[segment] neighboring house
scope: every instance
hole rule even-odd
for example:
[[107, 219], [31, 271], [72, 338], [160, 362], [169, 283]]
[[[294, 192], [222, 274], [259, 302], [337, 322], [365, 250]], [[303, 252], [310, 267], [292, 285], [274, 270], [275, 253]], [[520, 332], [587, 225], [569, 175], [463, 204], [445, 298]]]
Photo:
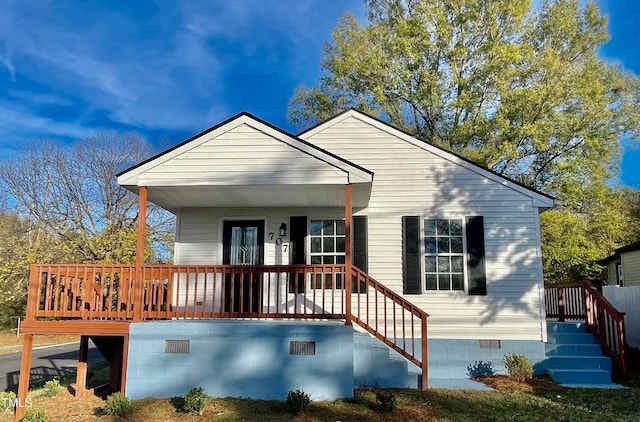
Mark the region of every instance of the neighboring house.
[[622, 247], [615, 250], [614, 254], [599, 261], [600, 264], [606, 267], [605, 273], [607, 284], [611, 285], [626, 286], [640, 286], [640, 242], [636, 242]]
[[[147, 199], [177, 215], [174, 266], [135, 265], [92, 268], [37, 266], [32, 269], [27, 334], [70, 331], [69, 322], [37, 321], [38, 316], [58, 316], [82, 320], [73, 329], [87, 337], [108, 336], [125, 339], [114, 346], [121, 355], [119, 385], [131, 397], [179, 395], [199, 384], [211, 394], [283, 399], [287, 390], [302, 388], [320, 398], [349, 396], [359, 383], [379, 384], [353, 357], [358, 347], [350, 324], [364, 328], [418, 366], [428, 360], [423, 333], [427, 332], [429, 379], [464, 376], [467, 366], [478, 360], [501, 362], [505, 353], [524, 353], [535, 363], [544, 360], [545, 323], [539, 213], [554, 206], [553, 199], [357, 111], [350, 110], [295, 136], [244, 112], [118, 175], [119, 184], [140, 195], [142, 222]], [[68, 298], [49, 294], [66, 279]], [[78, 280], [95, 280], [92, 291], [75, 286]], [[426, 364], [421, 385], [426, 387]], [[111, 328], [101, 331], [105, 319]], [[138, 235], [144, 240], [143, 224]]]

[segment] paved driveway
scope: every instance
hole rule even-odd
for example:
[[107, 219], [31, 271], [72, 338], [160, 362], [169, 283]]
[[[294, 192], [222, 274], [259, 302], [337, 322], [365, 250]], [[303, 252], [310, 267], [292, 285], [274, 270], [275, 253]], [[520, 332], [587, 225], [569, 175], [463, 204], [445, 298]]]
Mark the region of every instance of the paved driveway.
[[[31, 385], [36, 382], [51, 378], [55, 376], [61, 376], [76, 369], [79, 350], [79, 342], [69, 344], [53, 346], [42, 346], [34, 348], [32, 357], [31, 372]], [[3, 375], [0, 380], [0, 391], [10, 390], [17, 391], [21, 358], [21, 353], [15, 353], [6, 355], [0, 355], [0, 375]], [[89, 364], [93, 364], [105, 360], [95, 346], [90, 341], [88, 355]]]

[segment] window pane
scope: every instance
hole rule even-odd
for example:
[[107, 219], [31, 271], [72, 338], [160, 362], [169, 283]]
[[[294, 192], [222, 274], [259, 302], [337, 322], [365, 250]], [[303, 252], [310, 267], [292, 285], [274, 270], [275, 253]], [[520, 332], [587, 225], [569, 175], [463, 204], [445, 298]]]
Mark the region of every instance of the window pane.
[[342, 289], [342, 274], [338, 273], [336, 273], [335, 276], [335, 288], [338, 289]]
[[437, 231], [437, 235], [440, 236], [448, 236], [449, 234], [449, 220], [436, 220]]
[[437, 253], [441, 254], [442, 253], [449, 253], [449, 238], [447, 237], [438, 237], [437, 240]]
[[458, 273], [462, 273], [463, 271], [463, 257], [459, 256], [455, 256], [451, 257], [451, 272]]
[[452, 289], [455, 290], [464, 290], [463, 275], [461, 274], [453, 274], [451, 275], [452, 283]]
[[321, 235], [322, 225], [322, 221], [320, 220], [311, 220], [310, 225], [310, 235]]
[[318, 237], [312, 237], [311, 240], [311, 252], [313, 253], [317, 253], [322, 251], [322, 238]]
[[436, 238], [434, 237], [429, 237], [425, 239], [425, 252], [429, 254], [433, 254], [436, 253]]
[[462, 236], [462, 220], [450, 220], [450, 235], [453, 236]]
[[332, 284], [333, 276], [332, 274], [325, 274], [325, 289], [330, 289], [332, 288]]
[[323, 239], [323, 252], [327, 253], [331, 253], [335, 251], [334, 246], [334, 238], [330, 237], [329, 238], [325, 237]]
[[462, 237], [452, 237], [451, 240], [451, 252], [454, 253], [462, 253], [463, 251], [462, 241]]
[[428, 256], [426, 257], [425, 258], [425, 266], [426, 272], [436, 272], [436, 257], [432, 256]]
[[336, 238], [336, 252], [345, 252], [345, 238], [341, 237], [337, 237], [339, 238]]
[[344, 264], [345, 262], [345, 256], [343, 255], [339, 255], [335, 257], [337, 265], [338, 264]]
[[322, 275], [320, 274], [316, 274], [315, 287], [317, 289], [321, 289], [322, 287]]
[[322, 257], [320, 256], [311, 256], [311, 263], [314, 264], [321, 264], [322, 262]]
[[449, 257], [438, 257], [437, 260], [438, 268], [438, 272], [441, 273], [446, 272], [450, 272], [449, 259]]
[[437, 275], [435, 274], [427, 274], [427, 290], [437, 290]]
[[333, 235], [334, 233], [334, 220], [323, 220], [323, 235]]
[[334, 264], [335, 257], [330, 255], [331, 256], [323, 256], [323, 264]]
[[438, 277], [438, 286], [439, 290], [450, 290], [450, 278], [449, 274], [439, 274]]
[[339, 235], [344, 235], [345, 233], [345, 224], [344, 220], [337, 220], [336, 223], [336, 234]]
[[424, 234], [427, 236], [435, 236], [436, 234], [436, 221], [434, 220], [425, 220], [424, 225]]

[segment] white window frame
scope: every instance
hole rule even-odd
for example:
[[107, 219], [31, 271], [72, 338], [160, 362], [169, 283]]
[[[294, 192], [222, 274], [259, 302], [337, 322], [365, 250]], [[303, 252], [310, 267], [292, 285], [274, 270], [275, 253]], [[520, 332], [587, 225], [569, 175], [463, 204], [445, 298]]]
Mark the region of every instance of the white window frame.
[[[307, 231], [308, 235], [308, 249], [307, 247], [308, 255], [307, 262], [311, 265], [321, 265], [325, 262], [322, 258], [323, 263], [312, 263], [312, 257], [318, 257], [333, 256], [334, 263], [325, 265], [344, 265], [344, 263], [336, 263], [338, 257], [343, 257], [344, 262], [346, 259], [346, 226], [345, 229], [345, 234], [338, 235], [336, 222], [340, 221], [344, 222], [344, 217], [337, 217], [333, 218], [327, 217], [319, 217], [315, 218], [309, 218]], [[333, 221], [333, 235], [327, 235], [334, 239], [334, 252], [312, 252], [312, 238], [322, 238], [321, 249], [324, 250], [324, 234], [319, 235], [312, 235], [311, 224], [316, 221]], [[337, 277], [337, 274], [334, 274], [330, 281], [331, 285], [327, 285], [327, 279], [321, 281], [323, 287], [317, 288], [316, 281], [318, 280], [311, 280], [311, 288], [319, 291], [322, 290], [341, 289], [344, 281]], [[345, 252], [337, 252], [337, 239], [341, 237], [345, 239]], [[336, 284], [339, 280], [340, 284]]]
[[[312, 261], [314, 257], [334, 256], [334, 265], [341, 265], [341, 263], [336, 263], [336, 258], [340, 256], [346, 258], [346, 244], [345, 245], [345, 251], [341, 252], [337, 252], [337, 239], [342, 237], [346, 241], [346, 233], [341, 235], [337, 235], [337, 221], [344, 221], [344, 218], [310, 218], [308, 225], [308, 236], [309, 240], [308, 255], [308, 261], [311, 265], [315, 265]], [[316, 221], [333, 221], [333, 228], [334, 232], [333, 235], [327, 235], [321, 234], [320, 236], [311, 234], [311, 224]], [[334, 243], [334, 252], [324, 252], [324, 238], [332, 238]], [[312, 252], [312, 248], [313, 238], [321, 238], [322, 240], [321, 246], [322, 252]], [[316, 266], [322, 263], [315, 263]]]
[[[465, 216], [451, 215], [449, 216], [422, 216], [420, 221], [421, 239], [421, 254], [422, 258], [421, 265], [421, 279], [423, 292], [427, 294], [439, 293], [460, 294], [465, 294], [468, 292], [467, 251], [466, 221]], [[426, 221], [436, 221], [438, 220], [458, 220], [461, 222], [462, 236], [462, 253], [427, 253], [426, 248], [426, 239], [427, 237], [425, 233]], [[456, 289], [450, 288], [442, 291], [439, 287], [439, 281], [436, 279], [436, 289], [427, 289], [427, 264], [426, 262], [427, 256], [439, 257], [440, 256], [444, 257], [461, 256], [462, 258], [462, 270], [463, 284], [462, 289]], [[440, 274], [436, 269], [436, 277]], [[450, 286], [452, 286], [452, 282], [450, 278]], [[452, 272], [447, 272], [451, 276]], [[449, 234], [448, 239], [452, 238]], [[442, 274], [448, 274], [443, 272]]]

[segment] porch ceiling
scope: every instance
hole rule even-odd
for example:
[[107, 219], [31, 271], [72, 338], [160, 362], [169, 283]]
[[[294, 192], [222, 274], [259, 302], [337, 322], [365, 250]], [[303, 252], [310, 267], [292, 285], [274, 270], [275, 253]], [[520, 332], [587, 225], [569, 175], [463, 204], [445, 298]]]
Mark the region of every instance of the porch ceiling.
[[[321, 185], [254, 185], [232, 186], [148, 186], [148, 199], [155, 204], [171, 211], [183, 208], [196, 208], [221, 207], [225, 208], [300, 207], [344, 207], [345, 201], [345, 184], [323, 184]], [[354, 208], [365, 208], [368, 204], [371, 191], [371, 183], [353, 184], [352, 203]]]

